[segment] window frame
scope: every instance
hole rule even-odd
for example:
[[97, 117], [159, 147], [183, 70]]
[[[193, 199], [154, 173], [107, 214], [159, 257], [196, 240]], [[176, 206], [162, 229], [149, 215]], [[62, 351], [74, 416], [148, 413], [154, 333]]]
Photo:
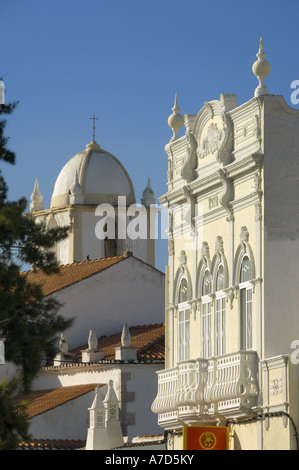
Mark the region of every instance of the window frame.
[[[178, 305], [178, 362], [186, 361], [190, 359], [190, 342], [191, 320], [191, 310], [190, 306], [188, 302], [183, 302]], [[185, 317], [188, 311], [188, 318]], [[183, 319], [181, 321], [181, 315], [183, 315]]]
[[[206, 268], [203, 273], [201, 285], [201, 343], [202, 357], [206, 359], [212, 357], [213, 347], [213, 323], [212, 300], [211, 296], [212, 292], [213, 280], [212, 275], [210, 269]], [[209, 292], [206, 292], [204, 284], [208, 273], [210, 279], [209, 288]]]
[[[239, 295], [240, 299], [239, 301], [240, 341], [240, 350], [252, 350], [253, 346], [253, 287], [251, 282], [252, 276], [252, 262], [250, 258], [246, 252], [242, 258], [240, 265], [239, 280]], [[247, 258], [250, 264], [250, 279], [248, 279], [241, 281], [242, 277], [242, 269], [245, 258]]]

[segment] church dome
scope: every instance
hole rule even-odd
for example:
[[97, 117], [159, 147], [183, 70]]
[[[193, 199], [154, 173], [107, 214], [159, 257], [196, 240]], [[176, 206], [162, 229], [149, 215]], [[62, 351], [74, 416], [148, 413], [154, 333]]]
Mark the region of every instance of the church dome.
[[110, 153], [104, 150], [93, 140], [91, 143], [87, 145], [85, 150], [78, 153], [69, 160], [62, 169], [55, 183], [51, 201], [51, 208], [65, 206], [74, 203], [96, 205], [104, 203], [113, 204], [117, 204], [117, 196], [126, 196], [126, 204], [130, 205], [135, 203], [135, 196], [133, 184], [126, 170], [117, 158]]

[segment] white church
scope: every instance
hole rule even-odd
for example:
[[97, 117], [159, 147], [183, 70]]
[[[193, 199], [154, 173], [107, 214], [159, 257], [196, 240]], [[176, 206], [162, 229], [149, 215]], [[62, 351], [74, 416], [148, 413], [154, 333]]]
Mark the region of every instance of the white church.
[[[155, 218], [158, 213], [149, 178], [139, 204], [136, 203], [134, 188], [128, 172], [116, 157], [102, 148], [93, 138], [92, 142], [66, 162], [55, 182], [49, 210], [45, 208], [37, 179], [31, 196], [30, 213], [38, 223], [44, 221], [47, 227], [70, 226], [71, 230], [67, 239], [53, 247], [60, 266], [60, 273], [48, 276], [41, 272], [28, 271], [23, 273], [32, 282], [42, 284], [44, 295], [55, 297], [62, 305], [59, 313], [65, 317], [75, 319], [73, 326], [67, 331], [61, 333], [57, 355], [52, 364], [45, 364], [34, 383], [32, 394], [26, 398], [29, 404], [30, 430], [33, 441], [47, 448], [65, 448], [108, 449], [128, 445], [139, 436], [153, 436], [145, 439], [145, 445], [155, 446], [161, 439], [161, 429], [150, 407], [157, 390], [156, 371], [164, 368], [164, 273], [155, 268], [155, 238], [147, 235], [154, 229]], [[11, 376], [14, 372], [11, 364], [0, 365], [0, 376]], [[142, 237], [138, 232], [140, 228], [145, 230]]]

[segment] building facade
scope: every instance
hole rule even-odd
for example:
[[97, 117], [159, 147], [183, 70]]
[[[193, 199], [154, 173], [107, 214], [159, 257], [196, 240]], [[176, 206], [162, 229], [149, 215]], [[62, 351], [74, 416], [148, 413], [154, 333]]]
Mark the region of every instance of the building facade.
[[[168, 433], [168, 449], [183, 449], [183, 431], [186, 426], [216, 426], [229, 428], [229, 449], [294, 449], [298, 446], [296, 431], [299, 421], [299, 399], [297, 354], [299, 333], [298, 311], [299, 303], [298, 289], [299, 215], [298, 205], [299, 199], [298, 181], [299, 173], [299, 111], [289, 107], [282, 96], [270, 94], [263, 82], [270, 71], [261, 39], [257, 60], [251, 69], [260, 82], [251, 100], [239, 106], [234, 94], [221, 94], [219, 100], [206, 102], [198, 113], [181, 116], [176, 96], [174, 108], [168, 122], [173, 131], [173, 137], [165, 148], [168, 159], [168, 192], [159, 199], [169, 210], [169, 260], [166, 275], [166, 361], [165, 370], [158, 372], [158, 394], [151, 408], [158, 415], [158, 422]], [[179, 138], [179, 129], [185, 124], [185, 134]]]

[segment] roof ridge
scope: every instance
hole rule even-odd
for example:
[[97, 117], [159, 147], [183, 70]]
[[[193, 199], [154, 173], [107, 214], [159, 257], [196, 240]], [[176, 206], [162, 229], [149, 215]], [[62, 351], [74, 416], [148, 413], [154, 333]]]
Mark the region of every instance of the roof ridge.
[[[29, 418], [39, 415], [56, 408], [60, 406], [81, 396], [91, 392], [94, 387], [98, 386], [102, 387], [106, 384], [100, 383], [89, 383], [87, 384], [76, 384], [74, 385], [57, 387], [52, 389], [39, 390], [35, 390], [26, 394], [24, 394], [14, 397], [17, 402], [21, 400], [28, 402], [28, 410]], [[68, 389], [77, 390], [77, 393], [69, 395], [68, 393]], [[41, 396], [37, 394], [41, 392]], [[35, 397], [35, 392], [38, 396]], [[54, 400], [52, 399], [54, 394]]]
[[160, 322], [162, 323], [147, 324], [139, 325], [135, 325], [129, 326], [129, 330], [131, 328], [137, 328], [135, 329], [139, 328], [154, 327], [160, 327], [165, 326], [165, 322]]
[[[125, 259], [127, 258], [123, 255], [115, 255], [117, 256], [113, 256], [105, 258], [100, 258], [89, 260], [80, 261], [76, 262], [59, 265], [58, 268], [70, 267], [75, 266], [86, 264], [92, 264], [101, 261], [106, 261], [116, 259], [122, 260], [120, 259]], [[22, 271], [21, 274], [32, 273], [38, 273], [43, 272], [42, 268], [37, 270], [32, 270]], [[55, 273], [52, 274], [59, 274], [59, 272]]]
[[51, 295], [58, 291], [69, 287], [75, 284], [105, 271], [122, 262], [127, 259], [124, 255], [119, 255], [114, 257], [102, 258], [95, 260], [89, 260], [60, 266], [60, 269], [56, 272], [47, 275], [42, 269], [35, 271], [31, 270], [23, 272], [22, 274], [29, 279], [29, 282], [36, 282], [44, 287], [44, 296]]

